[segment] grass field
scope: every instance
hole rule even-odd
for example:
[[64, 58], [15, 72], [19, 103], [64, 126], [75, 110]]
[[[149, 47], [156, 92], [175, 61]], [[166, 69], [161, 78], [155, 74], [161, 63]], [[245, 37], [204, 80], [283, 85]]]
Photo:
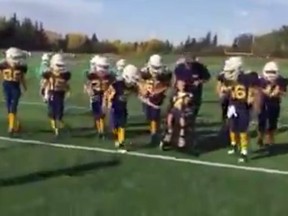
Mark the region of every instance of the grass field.
[[[73, 62], [72, 95], [68, 102], [68, 108], [65, 120], [70, 128], [63, 136], [56, 141], [49, 129], [49, 123], [46, 116], [46, 108], [39, 97], [38, 92], [38, 81], [33, 73], [39, 62], [39, 56], [31, 59], [29, 64], [32, 72], [28, 74], [29, 90], [23, 96], [19, 114], [24, 128], [20, 138], [16, 139], [7, 138], [6, 125], [6, 113], [4, 105], [0, 108], [1, 113], [0, 144], [0, 216], [9, 216], [134, 216], [241, 216], [245, 215], [262, 216], [287, 216], [288, 208], [286, 203], [288, 191], [288, 136], [285, 125], [288, 119], [287, 99], [284, 99], [281, 117], [281, 125], [277, 138], [277, 144], [276, 154], [270, 157], [252, 152], [257, 149], [255, 142], [255, 134], [251, 128], [252, 135], [251, 146], [251, 159], [247, 165], [239, 166], [235, 157], [231, 157], [226, 154], [226, 149], [222, 147], [225, 141], [218, 136], [220, 124], [220, 111], [214, 90], [215, 84], [215, 77], [205, 86], [204, 101], [197, 125], [197, 137], [199, 149], [201, 153], [197, 158], [191, 155], [177, 152], [162, 152], [157, 149], [147, 148], [145, 144], [149, 142], [146, 126], [140, 103], [135, 98], [131, 98], [129, 105], [130, 116], [127, 137], [135, 143], [134, 150], [125, 155], [116, 153], [110, 140], [98, 140], [92, 127], [92, 120], [88, 111], [88, 99], [83, 95], [82, 90], [83, 79], [82, 72], [88, 63], [88, 58], [77, 59]], [[207, 58], [203, 60], [208, 66], [214, 76], [221, 67], [223, 59], [217, 58]], [[254, 59], [247, 59], [247, 65], [252, 69], [260, 70], [264, 64], [264, 60]], [[144, 63], [144, 59], [131, 58], [130, 61], [140, 66]], [[165, 61], [169, 64], [175, 61], [174, 56], [167, 56]], [[280, 64], [284, 71], [288, 68], [288, 64], [284, 60]]]

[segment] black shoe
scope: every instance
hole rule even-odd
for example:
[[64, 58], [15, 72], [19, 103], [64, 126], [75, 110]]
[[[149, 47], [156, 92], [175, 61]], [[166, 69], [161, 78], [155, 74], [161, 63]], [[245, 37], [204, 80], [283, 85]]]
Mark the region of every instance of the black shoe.
[[115, 145], [116, 149], [117, 147], [117, 151], [119, 151], [121, 153], [126, 153], [127, 151], [126, 147], [124, 143], [120, 143], [116, 142]]
[[248, 157], [247, 154], [243, 154], [241, 153], [239, 158], [238, 161], [240, 163], [246, 163], [248, 161]]
[[98, 138], [104, 140], [105, 138], [105, 137], [104, 133], [98, 133]]

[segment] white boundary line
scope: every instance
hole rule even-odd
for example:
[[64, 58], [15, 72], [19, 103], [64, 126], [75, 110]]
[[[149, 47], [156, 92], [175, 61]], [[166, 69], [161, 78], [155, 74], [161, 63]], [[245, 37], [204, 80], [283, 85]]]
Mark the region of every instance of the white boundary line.
[[[160, 160], [177, 162], [184, 163], [193, 164], [212, 167], [224, 168], [237, 170], [250, 171], [254, 172], [263, 173], [283, 175], [288, 175], [288, 171], [275, 169], [270, 169], [262, 167], [258, 167], [244, 166], [230, 164], [214, 162], [205, 161], [186, 158], [180, 158], [169, 156], [154, 154], [150, 154], [138, 152], [127, 152], [126, 155], [144, 158], [156, 159]], [[58, 143], [53, 143], [35, 140], [24, 139], [16, 138], [12, 138], [0, 136], [0, 140], [11, 142], [31, 144], [59, 148], [74, 150], [90, 151], [106, 153], [115, 154], [119, 154], [119, 152], [115, 150], [97, 147], [80, 146], [68, 144]], [[25, 105], [45, 106], [45, 103], [35, 102], [23, 101], [21, 103]], [[80, 106], [68, 106], [68, 108], [83, 110], [89, 110], [88, 108]]]
[[[158, 159], [158, 160], [178, 162], [183, 163], [194, 164], [212, 167], [225, 168], [237, 170], [241, 170], [248, 171], [263, 173], [283, 175], [288, 175], [288, 171], [279, 170], [275, 169], [271, 169], [260, 167], [241, 166], [237, 165], [221, 163], [204, 161], [186, 158], [180, 158], [155, 154], [150, 154], [138, 152], [127, 152], [126, 155], [138, 157], [143, 158]], [[53, 143], [34, 140], [16, 138], [12, 138], [0, 136], [0, 140], [11, 142], [39, 145], [42, 146], [46, 146], [65, 149], [74, 150], [91, 151], [104, 153], [115, 154], [123, 154], [115, 150], [102, 148], [98, 147], [78, 146], [74, 145], [59, 143]]]

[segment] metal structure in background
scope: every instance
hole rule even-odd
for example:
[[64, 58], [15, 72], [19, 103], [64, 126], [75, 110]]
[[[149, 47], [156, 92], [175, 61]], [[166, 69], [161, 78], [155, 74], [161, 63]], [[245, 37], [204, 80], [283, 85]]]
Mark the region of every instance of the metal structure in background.
[[250, 50], [246, 52], [244, 51], [238, 51], [236, 50], [240, 48], [239, 47], [237, 43], [237, 40], [234, 44], [233, 42], [232, 49], [234, 51], [230, 51], [225, 48], [224, 49], [224, 54], [227, 56], [245, 56], [249, 57], [250, 56], [254, 56], [254, 50], [255, 36], [253, 36], [252, 39]]

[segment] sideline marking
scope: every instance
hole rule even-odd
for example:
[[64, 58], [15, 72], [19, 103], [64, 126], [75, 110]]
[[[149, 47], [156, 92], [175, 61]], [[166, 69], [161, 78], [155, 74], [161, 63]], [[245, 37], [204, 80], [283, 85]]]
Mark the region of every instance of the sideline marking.
[[[257, 167], [243, 166], [223, 163], [204, 161], [186, 158], [180, 158], [169, 156], [143, 153], [139, 152], [127, 152], [126, 155], [144, 158], [159, 159], [157, 160], [171, 161], [183, 163], [195, 164], [200, 165], [213, 167], [224, 168], [239, 170], [249, 171], [256, 172], [272, 174], [288, 175], [288, 171], [281, 170], [275, 169], [270, 169], [262, 167]], [[91, 151], [98, 152], [114, 154], [124, 154], [114, 150], [97, 147], [79, 146], [60, 143], [51, 143], [42, 141], [34, 140], [23, 139], [0, 136], [0, 140], [4, 140], [5, 141], [22, 143], [38, 145], [75, 150]], [[21, 103], [25, 105], [45, 106], [45, 104], [40, 102], [36, 102], [22, 101]], [[81, 106], [67, 106], [67, 108], [85, 110], [89, 110], [89, 108]], [[280, 125], [283, 126], [283, 124]]]
[[[270, 169], [261, 167], [256, 167], [244, 166], [229, 164], [213, 162], [197, 160], [193, 159], [185, 158], [180, 158], [169, 156], [154, 154], [150, 154], [138, 152], [127, 152], [126, 155], [144, 158], [156, 159], [160, 160], [177, 162], [184, 163], [194, 164], [212, 167], [225, 168], [237, 170], [241, 170], [248, 171], [263, 173], [274, 174], [284, 175], [288, 175], [288, 171], [274, 169]], [[78, 146], [74, 145], [59, 143], [53, 143], [35, 140], [24, 139], [16, 138], [12, 138], [0, 136], [0, 140], [14, 142], [30, 144], [60, 148], [74, 150], [92, 151], [113, 154], [123, 154], [115, 150], [102, 148], [98, 147]]]

